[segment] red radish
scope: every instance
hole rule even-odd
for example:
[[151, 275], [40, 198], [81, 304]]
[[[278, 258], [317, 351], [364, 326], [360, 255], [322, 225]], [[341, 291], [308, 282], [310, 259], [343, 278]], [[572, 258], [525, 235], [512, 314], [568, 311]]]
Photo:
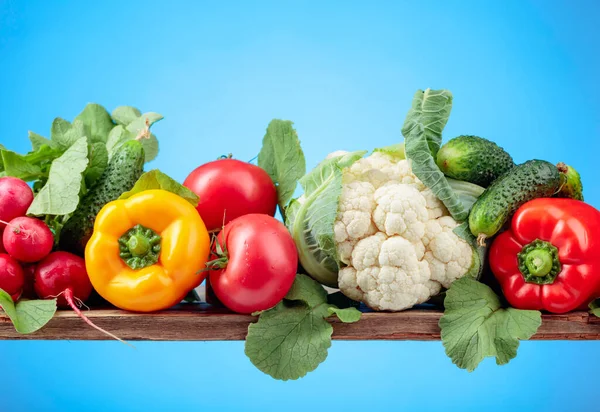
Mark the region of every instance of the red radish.
[[92, 323], [80, 310], [76, 302], [81, 304], [88, 299], [93, 289], [86, 270], [84, 259], [76, 255], [66, 252], [58, 251], [50, 254], [37, 264], [34, 274], [34, 287], [37, 294], [41, 299], [57, 298], [57, 305], [60, 307], [69, 307], [85, 322], [90, 326], [121, 342], [126, 343], [116, 336]]
[[[33, 192], [27, 183], [20, 179], [13, 177], [0, 177], [0, 220], [7, 222], [17, 217], [26, 215], [26, 213], [34, 198]], [[4, 227], [5, 223], [0, 223], [0, 228]]]
[[29, 217], [17, 217], [9, 222], [3, 233], [3, 243], [6, 250], [12, 257], [22, 262], [30, 263], [39, 261], [45, 257], [51, 252], [54, 242], [54, 238], [52, 233], [46, 224], [41, 220]]
[[11, 295], [13, 302], [16, 302], [21, 296], [25, 282], [23, 270], [22, 269], [18, 262], [7, 254], [1, 252], [0, 257], [0, 288]]
[[[7, 253], [5, 249], [4, 248], [2, 238], [3, 234], [3, 230], [4, 229], [0, 228], [0, 253]], [[2, 225], [1, 222], [0, 225]]]
[[36, 299], [37, 297], [34, 287], [34, 276], [36, 265], [34, 264], [22, 264], [21, 266], [23, 270], [24, 277], [24, 281], [23, 292], [21, 297], [27, 299]]

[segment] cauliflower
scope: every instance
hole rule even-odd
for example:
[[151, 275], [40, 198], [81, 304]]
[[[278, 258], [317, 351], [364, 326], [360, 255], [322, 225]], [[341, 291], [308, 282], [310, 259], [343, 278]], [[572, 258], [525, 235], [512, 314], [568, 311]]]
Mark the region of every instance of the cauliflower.
[[[443, 204], [411, 171], [409, 160], [400, 159], [383, 152], [376, 152], [365, 158], [361, 158], [343, 170], [342, 187], [337, 216], [334, 223], [334, 239], [340, 262], [346, 266], [339, 269], [338, 282], [340, 290], [349, 297], [377, 310], [399, 311], [427, 301], [460, 277], [465, 276], [479, 262], [475, 251], [468, 243], [452, 231], [459, 225], [449, 214]], [[337, 151], [331, 158], [344, 154]]]

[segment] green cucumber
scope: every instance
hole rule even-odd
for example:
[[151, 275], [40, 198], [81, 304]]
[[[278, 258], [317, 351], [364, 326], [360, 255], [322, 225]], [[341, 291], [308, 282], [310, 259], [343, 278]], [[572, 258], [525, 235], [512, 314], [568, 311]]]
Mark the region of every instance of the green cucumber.
[[143, 172], [145, 154], [141, 143], [135, 139], [123, 144], [113, 156], [109, 164], [94, 186], [82, 199], [77, 209], [67, 221], [61, 231], [59, 244], [61, 249], [83, 256], [87, 243], [93, 232], [93, 228], [96, 216], [104, 205], [119, 198], [122, 193], [131, 190]]
[[579, 173], [571, 166], [565, 165], [567, 164], [561, 162], [556, 165], [561, 175], [562, 180], [560, 189], [556, 196], [557, 197], [570, 198], [583, 201], [583, 187]]
[[467, 135], [463, 135], [452, 139], [442, 146], [437, 155], [437, 164], [440, 169], [447, 176], [459, 180], [465, 181], [476, 184], [483, 187], [487, 187], [498, 177], [514, 167], [514, 163], [512, 157], [505, 151], [495, 143], [480, 137]]
[[520, 206], [527, 202], [536, 198], [553, 196], [558, 191], [561, 181], [560, 174], [556, 166], [546, 161], [540, 160], [531, 160], [513, 168], [494, 181], [477, 200], [471, 210], [469, 217], [469, 227], [472, 234], [476, 236], [480, 245], [485, 245], [485, 239], [495, 235]]

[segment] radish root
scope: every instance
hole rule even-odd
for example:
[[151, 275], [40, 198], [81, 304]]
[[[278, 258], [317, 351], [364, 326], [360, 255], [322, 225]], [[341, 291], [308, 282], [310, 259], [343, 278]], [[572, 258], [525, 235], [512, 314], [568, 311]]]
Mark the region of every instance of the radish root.
[[86, 323], [93, 328], [105, 334], [110, 337], [123, 343], [135, 349], [135, 347], [129, 343], [121, 339], [115, 335], [103, 329], [96, 325], [88, 318], [83, 314], [79, 308], [75, 303], [73, 292], [71, 288], [67, 288], [64, 292], [64, 296], [67, 302], [74, 312]]

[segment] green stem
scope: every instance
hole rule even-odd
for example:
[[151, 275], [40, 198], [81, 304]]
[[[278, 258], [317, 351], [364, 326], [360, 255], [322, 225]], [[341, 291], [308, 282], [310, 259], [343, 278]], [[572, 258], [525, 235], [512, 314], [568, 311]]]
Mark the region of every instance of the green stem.
[[161, 247], [161, 238], [156, 232], [141, 225], [136, 225], [119, 238], [120, 256], [123, 261], [131, 268], [135, 270], [139, 270], [157, 263], [159, 259]]
[[518, 260], [519, 268], [526, 282], [538, 284], [552, 284], [561, 270], [561, 264], [558, 257], [558, 249], [550, 243], [537, 239], [524, 247], [518, 255]]

